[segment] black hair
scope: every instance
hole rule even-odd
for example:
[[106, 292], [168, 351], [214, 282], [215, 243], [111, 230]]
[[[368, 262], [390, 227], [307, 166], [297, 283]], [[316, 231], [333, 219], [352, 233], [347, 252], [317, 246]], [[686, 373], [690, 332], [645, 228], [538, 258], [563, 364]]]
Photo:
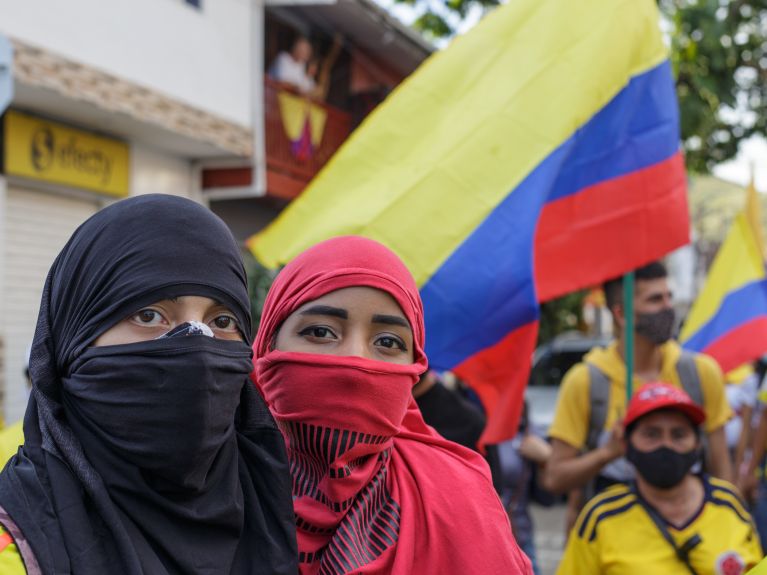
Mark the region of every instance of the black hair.
[[[623, 303], [623, 275], [606, 281], [603, 286], [607, 308], [612, 311], [615, 306]], [[655, 261], [635, 270], [635, 281], [651, 280], [669, 277], [665, 264], [659, 261]]]

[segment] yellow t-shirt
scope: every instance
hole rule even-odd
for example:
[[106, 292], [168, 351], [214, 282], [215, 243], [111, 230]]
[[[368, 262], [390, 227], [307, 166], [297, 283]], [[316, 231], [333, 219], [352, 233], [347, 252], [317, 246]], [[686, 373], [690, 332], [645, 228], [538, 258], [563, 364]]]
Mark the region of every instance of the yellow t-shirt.
[[[590, 417], [590, 379], [587, 364], [583, 362], [576, 365], [567, 372], [561, 384], [554, 419], [549, 432], [550, 437], [558, 439], [578, 449], [584, 448], [587, 441]], [[696, 354], [695, 363], [698, 371], [706, 415], [705, 430], [709, 433], [724, 425], [733, 414], [726, 399], [723, 375], [715, 360], [702, 354]], [[597, 348], [588, 353], [584, 360], [593, 364], [606, 374], [611, 381], [611, 386], [604, 431], [608, 431], [624, 416], [626, 407], [625, 365], [617, 350], [617, 344], [613, 343], [606, 348]], [[682, 386], [676, 367], [682, 349], [674, 340], [661, 345], [662, 361], [660, 380], [678, 387]], [[644, 382], [634, 376], [633, 389], [637, 390]]]
[[0, 523], [0, 574], [5, 575], [26, 575], [27, 572], [17, 546], [10, 535]]
[[17, 453], [19, 446], [24, 443], [23, 430], [23, 419], [1, 430], [0, 431], [0, 471], [10, 458]]
[[[627, 485], [616, 485], [595, 496], [582, 510], [569, 538], [557, 575], [635, 575], [687, 573], [687, 569], [639, 502], [635, 493]], [[763, 556], [758, 536], [751, 519], [742, 502], [729, 483], [713, 478], [704, 477], [705, 499], [702, 509], [687, 525], [678, 527], [668, 524], [668, 530], [677, 546], [681, 546], [697, 533], [702, 540], [689, 554], [691, 564], [699, 575], [730, 574], [741, 575], [760, 561]]]

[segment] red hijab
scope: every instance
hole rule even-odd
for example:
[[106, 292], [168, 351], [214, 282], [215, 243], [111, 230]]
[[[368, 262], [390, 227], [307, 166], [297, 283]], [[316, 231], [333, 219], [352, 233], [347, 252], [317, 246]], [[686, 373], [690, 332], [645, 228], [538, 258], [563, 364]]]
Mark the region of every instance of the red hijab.
[[[492, 486], [487, 465], [477, 453], [444, 439], [424, 423], [410, 390], [426, 367], [422, 302], [412, 276], [397, 256], [379, 243], [359, 237], [341, 237], [322, 242], [295, 258], [278, 276], [267, 297], [254, 349], [256, 357], [254, 376], [286, 440], [291, 469], [298, 538], [300, 570], [302, 574], [381, 573], [400, 575], [439, 573], [532, 573], [529, 562], [515, 543], [506, 514]], [[414, 364], [400, 365], [362, 358], [271, 350], [276, 332], [289, 315], [303, 305], [333, 291], [354, 286], [378, 288], [394, 298], [410, 324], [414, 338]]]

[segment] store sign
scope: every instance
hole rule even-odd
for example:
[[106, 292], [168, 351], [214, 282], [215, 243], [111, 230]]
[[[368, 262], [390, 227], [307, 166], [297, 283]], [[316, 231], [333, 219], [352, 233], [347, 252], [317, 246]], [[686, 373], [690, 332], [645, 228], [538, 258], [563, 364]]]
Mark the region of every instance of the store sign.
[[9, 111], [5, 114], [3, 144], [5, 173], [99, 192], [117, 197], [126, 197], [129, 193], [129, 149], [126, 143], [78, 130], [53, 122], [14, 111]]

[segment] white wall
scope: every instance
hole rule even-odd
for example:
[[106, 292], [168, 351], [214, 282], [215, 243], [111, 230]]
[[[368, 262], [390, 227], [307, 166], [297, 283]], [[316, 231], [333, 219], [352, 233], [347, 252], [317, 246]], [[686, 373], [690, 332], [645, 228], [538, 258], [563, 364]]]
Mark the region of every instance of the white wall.
[[170, 156], [156, 150], [133, 143], [130, 150], [130, 195], [137, 195], [151, 193], [160, 193], [176, 195], [186, 197], [200, 202], [203, 197], [199, 188], [199, 179], [193, 169], [192, 165], [189, 161]]
[[250, 126], [250, 0], [203, 0], [200, 11], [179, 0], [0, 0], [0, 32], [149, 88], [243, 125]]
[[687, 308], [692, 304], [697, 294], [695, 282], [696, 278], [696, 258], [695, 249], [691, 243], [674, 251], [666, 258], [666, 262], [669, 273], [670, 284], [673, 292], [675, 305], [683, 306]]

